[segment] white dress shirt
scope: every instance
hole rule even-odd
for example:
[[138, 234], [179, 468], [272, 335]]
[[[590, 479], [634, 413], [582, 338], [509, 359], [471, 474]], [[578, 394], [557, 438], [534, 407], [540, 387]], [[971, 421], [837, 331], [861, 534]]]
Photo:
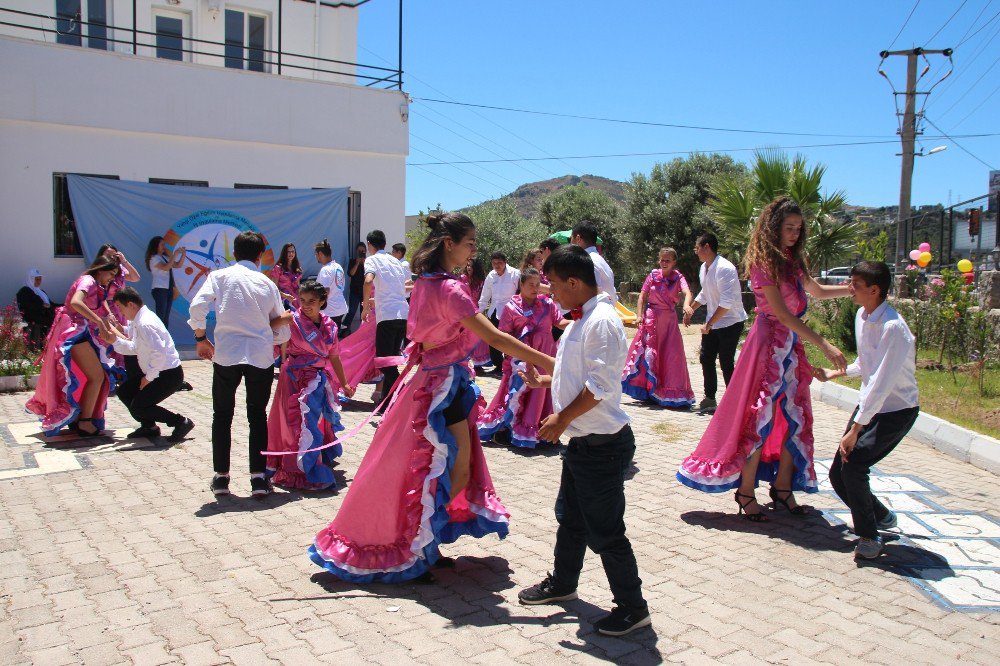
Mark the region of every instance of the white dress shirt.
[[365, 259], [364, 273], [374, 275], [375, 308], [376, 322], [391, 320], [407, 319], [409, 307], [406, 297], [406, 289], [405, 282], [410, 278], [410, 274], [404, 271], [400, 261], [383, 249]]
[[125, 330], [129, 340], [118, 339], [114, 344], [115, 350], [124, 355], [135, 355], [145, 378], [149, 381], [155, 380], [162, 371], [180, 366], [180, 360], [171, 336], [159, 317], [146, 306], [142, 306]]
[[904, 319], [885, 301], [866, 316], [863, 308], [857, 312], [855, 325], [856, 339], [858, 343], [858, 359], [847, 367], [847, 376], [862, 376], [858, 413], [853, 420], [860, 425], [867, 425], [876, 414], [896, 411], [918, 406], [918, 389], [915, 377], [915, 340]]
[[745, 321], [747, 317], [742, 300], [742, 292], [737, 269], [732, 263], [720, 255], [717, 255], [710, 265], [702, 263], [699, 272], [701, 290], [694, 300], [707, 307], [706, 323], [720, 306], [729, 310], [712, 325], [715, 330]]
[[479, 310], [488, 317], [492, 317], [495, 313], [498, 318], [503, 309], [517, 292], [520, 282], [520, 271], [508, 265], [502, 276], [492, 269], [484, 281], [479, 303]]
[[274, 361], [273, 346], [290, 339], [290, 330], [287, 325], [272, 333], [270, 321], [282, 315], [284, 311], [278, 289], [272, 280], [260, 272], [256, 264], [243, 260], [231, 266], [211, 272], [191, 302], [189, 308], [190, 318], [188, 322], [192, 329], [205, 329], [208, 312], [214, 303], [216, 314], [214, 363], [224, 366], [246, 364], [261, 368], [271, 367]]
[[595, 277], [597, 282], [598, 288], [606, 292], [614, 305], [618, 301], [613, 272], [609, 265], [597, 249], [596, 246], [591, 246], [585, 249], [589, 254], [595, 266]]
[[346, 283], [345, 272], [338, 262], [332, 260], [323, 266], [322, 266], [317, 276], [317, 281], [328, 289], [327, 306], [323, 309], [323, 313], [332, 318], [338, 317], [347, 313], [349, 308], [344, 295], [344, 290]]
[[399, 260], [402, 267], [407, 278], [407, 279], [411, 279], [412, 274], [409, 262], [404, 259]]
[[572, 421], [565, 431], [570, 437], [594, 434], [613, 434], [629, 423], [629, 418], [620, 405], [622, 390], [621, 373], [624, 366], [629, 346], [621, 319], [608, 294], [600, 293], [582, 306], [582, 317], [569, 325], [559, 342], [552, 379], [551, 391], [554, 411], [562, 412], [586, 387], [599, 402], [595, 407]]

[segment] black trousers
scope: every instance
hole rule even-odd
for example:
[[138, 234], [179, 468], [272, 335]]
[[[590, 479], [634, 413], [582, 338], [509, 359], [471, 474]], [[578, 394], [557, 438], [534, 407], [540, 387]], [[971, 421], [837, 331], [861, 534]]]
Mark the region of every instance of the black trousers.
[[744, 321], [726, 327], [710, 330], [708, 335], [702, 335], [700, 355], [699, 359], [702, 367], [705, 397], [715, 399], [717, 390], [716, 359], [717, 357], [723, 373], [725, 385], [729, 384], [732, 376], [735, 363], [735, 356], [740, 337], [744, 328]]
[[[869, 473], [872, 467], [889, 455], [910, 429], [918, 416], [919, 408], [915, 407], [896, 411], [877, 414], [861, 431], [854, 449], [845, 462], [838, 450], [830, 469], [829, 478], [836, 493], [851, 510], [855, 534], [860, 537], [873, 538], [878, 536], [876, 521], [888, 516], [889, 510], [871, 493]], [[844, 433], [851, 428], [858, 411], [856, 407]]]
[[242, 380], [246, 380], [246, 411], [249, 428], [249, 469], [251, 474], [264, 473], [266, 465], [262, 452], [268, 447], [267, 422], [267, 406], [270, 398], [274, 372], [273, 367], [261, 368], [247, 364], [228, 366], [213, 364], [213, 383], [212, 387], [213, 409], [212, 435], [213, 461], [215, 473], [229, 474], [232, 437], [232, 424], [234, 415], [236, 391]]
[[556, 539], [553, 577], [559, 586], [576, 589], [587, 546], [600, 556], [616, 604], [631, 608], [645, 608], [635, 556], [626, 534], [624, 519], [625, 506], [624, 481], [635, 452], [635, 438], [629, 425], [615, 434], [571, 438], [563, 458], [561, 482], [556, 505], [556, 516], [559, 524]]
[[[501, 351], [491, 346], [489, 350], [491, 361], [496, 371], [500, 371], [502, 367], [504, 356]], [[498, 327], [499, 322], [497, 313], [495, 313], [488, 318], [495, 327]]]
[[159, 375], [144, 388], [140, 388], [143, 375], [136, 356], [129, 355], [124, 357], [127, 376], [126, 381], [118, 386], [116, 394], [128, 410], [130, 414], [142, 427], [151, 428], [159, 422], [171, 427], [177, 426], [185, 420], [183, 416], [159, 406], [161, 402], [179, 390], [184, 380], [183, 369], [179, 366], [172, 369], [161, 371]]
[[[376, 329], [375, 358], [400, 356], [406, 332], [406, 319], [396, 319], [394, 320], [385, 320], [377, 323]], [[391, 389], [399, 377], [399, 370], [396, 364], [381, 368], [383, 375], [383, 396], [388, 399]]]

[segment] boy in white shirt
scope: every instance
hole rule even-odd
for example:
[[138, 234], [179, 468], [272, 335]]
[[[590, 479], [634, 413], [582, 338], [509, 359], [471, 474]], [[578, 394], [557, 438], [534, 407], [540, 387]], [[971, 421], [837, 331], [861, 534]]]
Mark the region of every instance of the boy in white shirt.
[[851, 510], [855, 534], [860, 538], [855, 550], [855, 559], [874, 559], [880, 555], [884, 545], [877, 531], [894, 528], [897, 523], [896, 516], [871, 493], [869, 470], [888, 455], [910, 430], [918, 415], [918, 391], [915, 376], [915, 340], [906, 323], [886, 300], [891, 280], [890, 268], [883, 262], [862, 261], [851, 269], [850, 291], [854, 302], [861, 306], [856, 316], [855, 330], [859, 357], [843, 371], [813, 368], [814, 377], [822, 382], [842, 375], [862, 377], [859, 404], [854, 411], [829, 472], [830, 481], [838, 495]]
[[375, 366], [383, 372], [382, 393], [378, 395], [380, 400], [389, 398], [399, 375], [398, 365], [403, 363], [402, 351], [409, 309], [406, 288], [410, 276], [395, 257], [385, 251], [386, 239], [384, 232], [376, 229], [368, 233], [366, 238], [368, 254], [364, 264], [365, 275], [362, 322], [374, 306], [376, 319]]
[[[501, 252], [494, 252], [491, 256], [492, 269], [485, 279], [479, 301], [479, 309], [491, 322], [494, 326], [498, 326], [499, 318], [506, 306], [516, 293], [520, 284], [520, 273], [518, 269], [513, 268], [508, 265], [506, 255]], [[490, 347], [490, 356], [493, 369], [492, 374], [499, 377], [502, 373], [503, 354], [500, 350]]]
[[344, 269], [332, 256], [332, 250], [327, 238], [315, 244], [314, 249], [315, 258], [321, 266], [316, 279], [321, 284], [327, 289], [327, 305], [322, 312], [333, 319], [338, 328], [338, 335], [344, 324], [344, 318], [349, 309], [344, 293], [346, 282], [346, 277]]
[[620, 636], [651, 623], [632, 547], [625, 533], [625, 507], [624, 480], [635, 453], [635, 439], [626, 413], [620, 407], [622, 389], [620, 375], [629, 348], [624, 329], [611, 298], [598, 287], [592, 259], [582, 247], [567, 245], [554, 250], [544, 265], [555, 298], [563, 308], [583, 310], [580, 318], [570, 324], [560, 342], [552, 376], [539, 376], [531, 365], [521, 376], [531, 388], [551, 388], [554, 413], [542, 420], [538, 438], [556, 442], [564, 431], [571, 436], [563, 460], [561, 483], [556, 503], [557, 530], [553, 572], [538, 584], [520, 591], [519, 602], [530, 605], [577, 599], [577, 587], [587, 546], [600, 555], [614, 597], [615, 609], [593, 625], [600, 634]]
[[113, 317], [108, 319], [110, 326], [102, 335], [105, 341], [113, 344], [116, 351], [124, 355], [137, 357], [138, 372], [130, 372], [126, 382], [119, 386], [117, 394], [140, 426], [130, 437], [156, 438], [161, 434], [157, 422], [173, 428], [169, 441], [180, 442], [195, 426], [190, 419], [161, 407], [160, 403], [181, 388], [185, 378], [172, 337], [159, 317], [145, 306], [138, 292], [130, 286], [124, 286], [112, 297], [123, 316], [129, 321], [127, 332], [120, 329]]
[[405, 259], [407, 248], [403, 243], [397, 243], [392, 246], [392, 250], [391, 254], [400, 262], [408, 281], [412, 278], [412, 275], [409, 262]]

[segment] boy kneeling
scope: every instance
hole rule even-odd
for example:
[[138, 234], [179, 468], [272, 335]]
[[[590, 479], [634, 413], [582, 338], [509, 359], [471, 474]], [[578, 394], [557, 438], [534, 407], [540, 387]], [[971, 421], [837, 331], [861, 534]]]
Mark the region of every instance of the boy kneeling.
[[855, 331], [859, 356], [844, 372], [814, 367], [814, 378], [823, 381], [843, 375], [861, 377], [860, 399], [848, 425], [829, 473], [831, 484], [838, 495], [851, 510], [855, 534], [860, 537], [855, 550], [855, 559], [873, 559], [881, 555], [884, 545], [877, 531], [896, 527], [897, 517], [871, 493], [869, 478], [870, 468], [885, 458], [910, 430], [918, 415], [918, 391], [915, 376], [915, 340], [905, 321], [886, 300], [891, 280], [890, 268], [883, 262], [863, 261], [852, 268], [850, 286], [853, 301], [862, 307], [856, 314]]

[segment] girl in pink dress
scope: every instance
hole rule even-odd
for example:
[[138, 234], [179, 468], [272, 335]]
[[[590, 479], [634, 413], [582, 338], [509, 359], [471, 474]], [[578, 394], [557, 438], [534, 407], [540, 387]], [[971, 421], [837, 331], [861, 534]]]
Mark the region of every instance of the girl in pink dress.
[[298, 299], [299, 289], [302, 273], [295, 245], [291, 243], [286, 243], [282, 247], [278, 260], [269, 273], [269, 277], [277, 286], [282, 299], [287, 304], [286, 309], [297, 309], [299, 304]]
[[[121, 269], [107, 288], [105, 312], [101, 315], [105, 317], [108, 313], [112, 314], [123, 329], [129, 323], [120, 311], [117, 304], [113, 300], [116, 293], [128, 282], [140, 282], [140, 273], [113, 244], [103, 244], [99, 249], [92, 266], [105, 259], [112, 259], [118, 262]], [[117, 364], [121, 366], [121, 356], [112, 351]]]
[[[466, 266], [466, 269], [462, 276], [470, 288], [472, 298], [478, 303], [483, 287], [486, 275], [482, 264], [477, 258], [473, 257]], [[480, 341], [473, 350], [471, 360], [475, 368], [478, 369], [492, 364], [489, 352], [489, 347], [485, 342]]]
[[123, 376], [123, 370], [116, 365], [109, 346], [100, 339], [100, 331], [105, 327], [107, 288], [122, 270], [116, 258], [99, 257], [97, 261], [74, 282], [68, 293], [63, 307], [58, 308], [42, 356], [41, 371], [34, 395], [26, 404], [27, 410], [41, 417], [43, 430], [47, 436], [57, 435], [62, 427], [69, 425], [76, 433], [85, 436], [100, 435], [104, 427], [104, 413], [109, 393]]
[[[498, 390], [490, 404], [480, 416], [478, 422], [480, 440], [488, 440], [501, 430], [509, 430], [510, 443], [517, 447], [534, 448], [539, 444], [538, 433], [540, 422], [553, 411], [550, 389], [530, 389], [516, 371], [524, 364], [518, 359], [506, 355], [503, 364], [503, 373]], [[553, 327], [564, 328], [569, 322], [562, 319], [558, 308], [549, 298], [539, 295], [540, 278], [537, 270], [529, 266], [520, 273], [520, 294], [514, 296], [501, 313], [498, 325], [499, 330], [512, 335], [534, 349], [551, 356], [556, 354], [556, 342], [552, 334]]]
[[[312, 449], [334, 441], [336, 431], [342, 430], [336, 393], [337, 386], [349, 399], [355, 392], [346, 377], [339, 355], [337, 326], [322, 310], [326, 304], [326, 287], [311, 279], [302, 284], [297, 295], [300, 305], [292, 314], [291, 337], [282, 347], [282, 365], [268, 420], [268, 450], [274, 452], [297, 451], [297, 455], [269, 456], [267, 471], [275, 485], [293, 489], [318, 490], [336, 487], [331, 464], [343, 452], [340, 444], [318, 451]], [[329, 377], [331, 367], [337, 378], [336, 382]]]
[[801, 321], [807, 306], [806, 293], [821, 299], [848, 295], [848, 287], [819, 286], [809, 275], [802, 251], [807, 238], [800, 207], [788, 197], [777, 198], [764, 209], [755, 225], [745, 260], [757, 304], [757, 315], [741, 351], [731, 381], [709, 425], [694, 452], [682, 462], [676, 478], [683, 484], [706, 492], [722, 492], [735, 488], [739, 512], [754, 522], [766, 521], [754, 493], [758, 481], [769, 481], [771, 499], [798, 516], [805, 512], [793, 497], [793, 491], [818, 492], [813, 462], [813, 423], [809, 387], [813, 375], [802, 345], [802, 338], [818, 346], [838, 370], [847, 367], [842, 353]]
[[690, 298], [690, 291], [685, 278], [676, 268], [677, 254], [673, 248], [662, 248], [659, 253], [659, 269], [652, 271], [643, 284], [636, 309], [641, 315], [639, 326], [630, 348], [622, 378], [623, 392], [636, 399], [649, 401], [664, 407], [689, 409], [695, 401], [690, 382], [683, 342], [677, 320], [676, 307], [682, 295]]
[[467, 535], [482, 537], [493, 532], [502, 538], [508, 531], [508, 513], [494, 490], [476, 427], [481, 401], [468, 358], [479, 338], [507, 353], [551, 370], [554, 360], [494, 328], [480, 312], [466, 284], [453, 272], [463, 268], [476, 249], [475, 227], [469, 217], [456, 213], [429, 215], [430, 234], [412, 258], [413, 271], [418, 275], [412, 293], [407, 335], [412, 340], [406, 373], [412, 369], [415, 373], [396, 393], [332, 523], [318, 533], [309, 551], [312, 560], [341, 579], [357, 582], [400, 582], [423, 576], [440, 559], [439, 546]]

